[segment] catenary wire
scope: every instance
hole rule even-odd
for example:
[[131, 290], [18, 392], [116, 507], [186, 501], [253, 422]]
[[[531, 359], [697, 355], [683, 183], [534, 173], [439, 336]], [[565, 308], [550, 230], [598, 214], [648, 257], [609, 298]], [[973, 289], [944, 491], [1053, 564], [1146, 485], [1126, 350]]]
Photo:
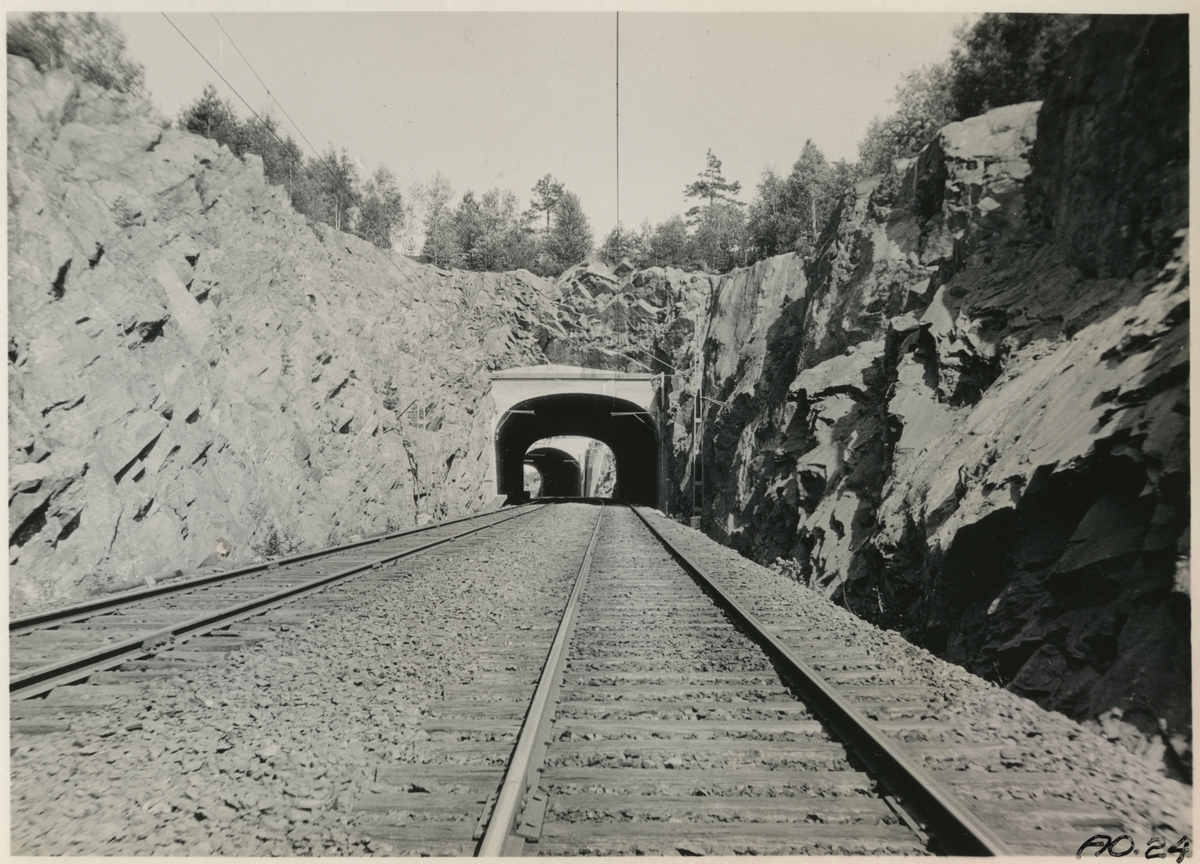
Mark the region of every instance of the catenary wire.
[[[266, 84], [232, 37], [210, 11], [212, 18], [272, 101], [300, 136], [336, 184], [346, 193], [350, 191]], [[183, 32], [163, 11], [163, 17], [189, 46], [222, 81], [263, 127], [283, 146], [284, 141]], [[680, 371], [639, 347], [627, 345], [624, 336], [624, 318], [621, 307], [621, 284], [618, 276], [618, 348], [613, 353], [648, 369], [653, 367], [625, 352], [632, 347], [676, 371]], [[616, 88], [617, 94], [616, 123], [617, 144], [616, 151], [616, 200], [618, 216], [618, 248], [620, 235], [619, 166], [619, 11], [616, 23]], [[410, 283], [404, 287], [425, 301], [433, 312], [453, 329], [458, 329], [424, 291]], [[415, 279], [416, 269], [411, 262], [405, 261], [410, 273], [403, 272], [390, 250], [381, 249], [388, 261], [403, 276]], [[464, 344], [464, 350], [476, 360], [486, 360], [480, 353], [480, 347]], [[475, 370], [463, 373], [445, 383], [442, 387], [448, 387], [476, 373]], [[298, 160], [298, 166], [311, 178], [312, 170]], [[470, 331], [462, 333], [464, 340], [471, 337]]]
[[[264, 88], [303, 139], [313, 151], [316, 157], [329, 173], [332, 180], [347, 194], [351, 192], [333, 170], [325, 159], [310, 142], [299, 127], [273, 95], [228, 33], [221, 27], [223, 33]], [[218, 76], [246, 107], [260, 124], [283, 146], [284, 142], [277, 132], [264, 122], [260, 116], [209, 60], [163, 11], [163, 16], [187, 43]], [[429, 305], [432, 311], [453, 329], [456, 329], [454, 324], [431, 299], [428, 295], [414, 284], [404, 285], [410, 292], [410, 297], [415, 293]], [[381, 250], [387, 259], [401, 275], [408, 276], [400, 267], [389, 250]], [[300, 162], [299, 167], [312, 178], [312, 171]], [[452, 384], [473, 373], [466, 373], [448, 383]], [[478, 349], [472, 349], [469, 344], [464, 346], [466, 350], [477, 354]], [[470, 336], [468, 331], [465, 336]], [[477, 355], [475, 359], [480, 359]]]

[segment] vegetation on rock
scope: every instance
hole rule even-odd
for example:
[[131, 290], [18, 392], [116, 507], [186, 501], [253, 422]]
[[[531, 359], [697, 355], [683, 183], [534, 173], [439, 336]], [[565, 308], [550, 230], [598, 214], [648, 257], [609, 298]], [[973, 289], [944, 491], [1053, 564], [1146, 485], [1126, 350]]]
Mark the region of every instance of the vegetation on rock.
[[423, 211], [423, 222], [425, 233], [423, 253], [430, 263], [440, 267], [448, 267], [462, 255], [454, 228], [453, 215], [450, 205], [453, 198], [453, 191], [447, 178], [438, 172], [428, 185], [416, 185], [410, 194], [419, 204]]
[[[199, 98], [180, 113], [178, 128], [218, 141], [240, 157], [250, 153], [261, 156], [267, 181], [285, 187], [294, 208], [311, 220], [360, 237], [385, 250], [393, 248], [410, 222], [420, 222], [425, 234], [420, 253], [432, 264], [479, 271], [527, 270], [550, 277], [590, 257], [593, 251], [592, 233], [578, 197], [548, 173], [536, 183], [530, 207], [522, 212], [517, 195], [510, 190], [491, 189], [478, 196], [469, 189], [453, 207], [454, 194], [448, 179], [439, 172], [428, 185], [415, 185], [404, 199], [391, 170], [381, 164], [365, 182], [359, 176], [356, 163], [345, 148], [329, 147], [323, 155], [305, 160], [300, 148], [268, 112], [242, 122], [231, 105], [210, 83]], [[542, 214], [547, 221], [544, 230], [536, 226]]]
[[7, 30], [7, 54], [28, 58], [42, 72], [60, 68], [67, 68], [85, 80], [119, 92], [141, 94], [144, 84], [144, 67], [125, 55], [126, 38], [115, 23], [94, 13], [32, 12], [24, 18], [10, 20]]
[[405, 223], [405, 205], [392, 172], [381, 164], [365, 183], [359, 177], [356, 163], [344, 148], [340, 152], [331, 146], [323, 155], [305, 160], [301, 149], [290, 135], [282, 132], [277, 120], [266, 112], [245, 121], [240, 120], [230, 102], [220, 97], [214, 84], [209, 83], [199, 98], [181, 112], [177, 122], [179, 128], [217, 141], [239, 157], [252, 153], [262, 158], [264, 174], [268, 182], [285, 187], [293, 208], [313, 220], [360, 237], [383, 249], [390, 249]]
[[961, 28], [956, 34], [958, 44], [944, 62], [909, 73], [897, 87], [895, 99], [897, 110], [890, 116], [873, 120], [859, 146], [858, 176], [866, 176], [886, 172], [895, 159], [915, 156], [945, 124], [981, 114], [992, 108], [1042, 99], [1057, 75], [1057, 67], [1071, 39], [1086, 27], [1087, 16], [1034, 13], [985, 13], [970, 28]]
[[1070, 40], [1086, 26], [1086, 15], [988, 13], [956, 34], [958, 44], [944, 62], [909, 73], [897, 88], [894, 114], [873, 120], [859, 146], [858, 162], [830, 162], [811, 139], [806, 142], [789, 175], [783, 176], [767, 167], [743, 219], [738, 184], [727, 181], [721, 173], [721, 162], [709, 150], [706, 169], [684, 190], [687, 197], [704, 199], [687, 211], [688, 229], [681, 237], [673, 220], [635, 232], [614, 227], [600, 248], [600, 258], [611, 265], [626, 258], [635, 266], [691, 266], [719, 272], [791, 251], [809, 257], [826, 224], [855, 181], [873, 175], [891, 172], [895, 159], [915, 156], [948, 123], [974, 116], [996, 107], [1041, 99], [1055, 78], [1058, 64]]
[[[549, 174], [544, 175], [532, 189], [533, 197], [529, 208], [522, 211], [516, 194], [509, 190], [494, 188], [477, 197], [473, 189], [464, 192], [456, 207], [452, 207], [454, 196], [449, 180], [439, 172], [429, 184], [415, 186], [410, 195], [420, 209], [425, 233], [422, 253], [429, 262], [438, 266], [483, 271], [528, 270], [542, 276], [557, 276], [573, 265], [587, 260], [593, 253], [592, 231], [578, 196]], [[537, 225], [544, 215], [545, 227]]]
[[585, 260], [590, 256], [593, 248], [592, 232], [578, 196], [571, 192], [564, 192], [553, 208], [553, 224], [548, 231], [545, 241], [545, 252], [550, 266], [542, 269], [548, 273], [560, 273], [568, 267]]
[[760, 259], [792, 251], [807, 255], [811, 253], [824, 226], [843, 196], [850, 189], [854, 168], [844, 161], [830, 164], [813, 141], [808, 140], [790, 175], [781, 177], [768, 169], [760, 182], [758, 198], [751, 204], [747, 226], [754, 257]]
[[[1055, 79], [1058, 62], [1071, 39], [1087, 26], [1085, 15], [989, 13], [956, 32], [957, 44], [944, 62], [909, 73], [897, 88], [894, 114], [873, 121], [859, 145], [859, 161], [830, 163], [812, 140], [807, 141], [787, 177], [765, 168], [753, 202], [739, 201], [740, 183], [724, 178], [721, 161], [709, 149], [704, 170], [683, 191], [688, 199], [700, 199], [684, 214], [634, 231], [615, 226], [596, 251], [607, 264], [627, 259], [635, 266], [677, 266], [722, 272], [788, 251], [810, 256], [821, 231], [856, 179], [889, 171], [895, 159], [915, 156], [945, 124], [1003, 105], [1040, 99]], [[305, 158], [302, 150], [267, 111], [244, 122], [211, 84], [179, 117], [179, 127], [218, 141], [240, 157], [251, 152], [261, 157], [268, 182], [285, 187], [292, 205], [311, 220], [357, 235], [386, 250], [398, 245], [410, 255], [418, 250], [414, 232], [423, 231], [420, 251], [432, 264], [478, 270], [523, 268], [552, 277], [593, 255], [592, 233], [578, 199], [549, 173], [536, 183], [529, 209], [522, 211], [512, 190], [493, 189], [478, 195], [468, 189], [455, 207], [449, 181], [440, 173], [427, 185], [415, 186], [403, 197], [390, 170], [381, 165], [364, 181], [347, 150], [330, 145], [323, 155]], [[144, 78], [142, 67], [125, 57], [125, 38], [113, 23], [94, 14], [36, 13], [9, 23], [9, 52], [28, 57], [42, 70], [64, 66], [105, 87], [138, 93]]]

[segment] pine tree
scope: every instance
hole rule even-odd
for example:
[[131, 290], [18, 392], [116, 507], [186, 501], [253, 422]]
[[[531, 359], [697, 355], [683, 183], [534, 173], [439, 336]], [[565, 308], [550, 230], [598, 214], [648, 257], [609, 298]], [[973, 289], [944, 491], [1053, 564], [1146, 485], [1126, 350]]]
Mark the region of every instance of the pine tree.
[[736, 201], [734, 196], [740, 193], [740, 181], [728, 182], [721, 173], [722, 164], [709, 148], [706, 158], [707, 162], [705, 170], [698, 175], [698, 180], [688, 185], [684, 190], [685, 196], [707, 199], [707, 205], [698, 204], [687, 211], [686, 215], [692, 224], [702, 221], [713, 209], [718, 201], [722, 201], [741, 206], [743, 202]]
[[557, 268], [559, 272], [588, 258], [592, 252], [593, 242], [592, 232], [578, 196], [571, 192], [564, 192], [554, 209], [554, 222], [546, 237], [546, 251]]
[[230, 102], [220, 97], [214, 84], [210, 82], [206, 84], [200, 97], [181, 111], [177, 124], [179, 129], [213, 139], [235, 151], [235, 145], [239, 143], [239, 121]]
[[689, 223], [694, 226], [693, 249], [709, 268], [722, 272], [746, 261], [748, 251], [744, 217], [740, 209], [745, 204], [733, 197], [740, 193], [740, 182], [726, 180], [721, 171], [722, 162], [709, 149], [706, 169], [698, 175], [699, 179], [684, 189], [686, 196], [705, 199], [707, 203], [694, 205], [686, 213]]

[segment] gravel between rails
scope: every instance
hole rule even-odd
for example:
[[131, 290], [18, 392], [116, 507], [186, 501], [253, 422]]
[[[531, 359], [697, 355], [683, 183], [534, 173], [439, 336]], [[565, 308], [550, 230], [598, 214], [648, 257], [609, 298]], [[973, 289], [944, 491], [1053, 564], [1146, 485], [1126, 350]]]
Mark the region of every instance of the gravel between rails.
[[[11, 735], [11, 852], [22, 855], [355, 855], [394, 854], [398, 849], [372, 835], [356, 803], [389, 788], [376, 782], [378, 769], [419, 763], [432, 738], [420, 725], [448, 687], [495, 680], [487, 647], [520, 640], [529, 627], [529, 609], [567, 595], [596, 517], [595, 507], [567, 503], [512, 522], [513, 532], [468, 538], [456, 556], [436, 549], [249, 621], [261, 641], [246, 645], [223, 661], [152, 679], [110, 672], [94, 679], [118, 685], [119, 703], [99, 710], [48, 716], [47, 732]], [[59, 689], [77, 697], [85, 690], [114, 691], [91, 684]], [[166, 657], [153, 668], [170, 670], [170, 657]]]
[[606, 514], [573, 641], [553, 731], [539, 785], [548, 802], [536, 844], [525, 844], [524, 855], [803, 854], [923, 854], [925, 845], [889, 808], [865, 773], [780, 678], [765, 652], [737, 628], [627, 508], [614, 506]]
[[[909, 746], [911, 755], [932, 772], [985, 821], [994, 824], [1021, 813], [1021, 832], [1008, 832], [1003, 838], [1022, 854], [1072, 855], [1093, 831], [1064, 832], [1052, 819], [1056, 806], [1102, 811], [1121, 823], [1142, 850], [1152, 837], [1164, 838], [1168, 846], [1182, 836], [1193, 837], [1192, 788], [1160, 774], [1154, 764], [1105, 739], [1063, 715], [1052, 712], [909, 643], [897, 633], [878, 629], [788, 578], [753, 563], [694, 530], [653, 511], [641, 510], [666, 538], [682, 548], [761, 617], [799, 631], [845, 633], [847, 647], [870, 651], [874, 671], [855, 682], [893, 688], [898, 684], [914, 684], [924, 691], [913, 714], [950, 729], [925, 737], [938, 745]], [[865, 714], [883, 722], [898, 719], [906, 713], [862, 707]], [[1070, 848], [1060, 846], [1072, 837]], [[843, 666], [852, 671], [853, 660]]]

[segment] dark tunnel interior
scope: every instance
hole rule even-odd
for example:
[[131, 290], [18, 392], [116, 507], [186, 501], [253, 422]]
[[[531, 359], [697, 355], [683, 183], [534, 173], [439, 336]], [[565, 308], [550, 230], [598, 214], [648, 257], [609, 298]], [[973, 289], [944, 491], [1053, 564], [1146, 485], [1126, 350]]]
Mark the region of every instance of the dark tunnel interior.
[[537, 447], [527, 452], [524, 462], [536, 468], [541, 475], [542, 481], [540, 495], [547, 497], [581, 497], [583, 493], [582, 486], [582, 469], [577, 460], [568, 453], [560, 449], [551, 447]]
[[[637, 404], [609, 396], [586, 394], [560, 394], [529, 399], [514, 405], [501, 419], [496, 432], [496, 468], [499, 493], [505, 495], [507, 503], [512, 504], [527, 500], [524, 488], [524, 468], [528, 447], [541, 439], [562, 436], [579, 436], [593, 438], [606, 444], [614, 453], [616, 480], [615, 496], [639, 505], [658, 506], [657, 497], [659, 471], [657, 434], [653, 418]], [[552, 494], [545, 485], [542, 495]], [[544, 484], [547, 472], [539, 467], [542, 471]]]

